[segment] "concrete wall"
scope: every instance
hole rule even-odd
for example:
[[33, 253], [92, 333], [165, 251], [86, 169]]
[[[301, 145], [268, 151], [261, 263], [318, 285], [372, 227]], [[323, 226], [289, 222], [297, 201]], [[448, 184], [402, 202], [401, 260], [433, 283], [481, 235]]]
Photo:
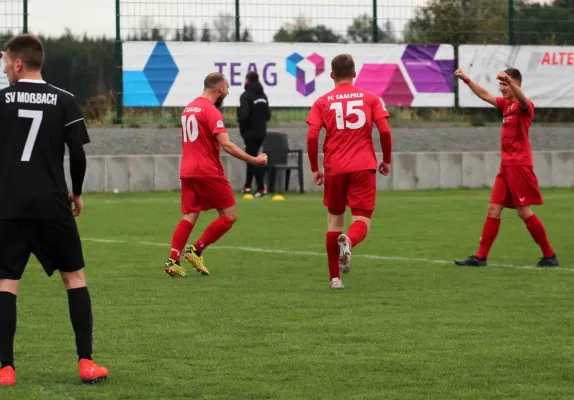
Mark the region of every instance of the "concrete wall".
[[[500, 158], [498, 152], [478, 152], [420, 153], [394, 153], [392, 172], [388, 178], [378, 174], [378, 186], [380, 190], [388, 189], [405, 190], [451, 188], [473, 188], [490, 187], [499, 168]], [[178, 190], [180, 155], [133, 155], [131, 156], [89, 156], [87, 174], [84, 185], [84, 192], [111, 192], [115, 190], [137, 192], [160, 190]], [[541, 187], [574, 187], [574, 151], [539, 151], [534, 153], [535, 170]], [[227, 155], [222, 155], [222, 162], [233, 188], [238, 190], [242, 187], [245, 174], [245, 164]], [[312, 183], [308, 159], [305, 154], [304, 159], [304, 190], [322, 190]], [[298, 185], [297, 171], [292, 171], [290, 190], [297, 190]], [[69, 172], [66, 164], [67, 179], [69, 183]], [[278, 187], [283, 187], [281, 182]]]

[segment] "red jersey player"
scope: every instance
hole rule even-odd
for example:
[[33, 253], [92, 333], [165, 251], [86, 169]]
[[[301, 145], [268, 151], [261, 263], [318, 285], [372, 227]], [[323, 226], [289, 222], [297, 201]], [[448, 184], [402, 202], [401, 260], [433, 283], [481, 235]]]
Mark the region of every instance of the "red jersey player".
[[[307, 149], [314, 180], [317, 185], [324, 185], [324, 204], [328, 209], [328, 231], [326, 237], [326, 246], [330, 276], [330, 288], [339, 290], [344, 287], [340, 278], [340, 273], [349, 273], [351, 258], [351, 248], [356, 246], [365, 239], [369, 229], [376, 198], [376, 170], [387, 176], [390, 171], [392, 139], [387, 119], [389, 115], [382, 102], [375, 94], [353, 86], [353, 80], [356, 76], [354, 60], [351, 55], [343, 54], [335, 57], [331, 63], [332, 70], [331, 77], [335, 83], [335, 89], [316, 100], [312, 107], [307, 120], [309, 127], [307, 139]], [[383, 161], [378, 167], [372, 137], [372, 131], [374, 122], [379, 130], [383, 157]], [[327, 129], [323, 147], [324, 155], [324, 174], [318, 167], [318, 150], [320, 129]], [[344, 234], [346, 206], [351, 208], [352, 222], [347, 234]]]
[[538, 185], [538, 181], [533, 169], [533, 160], [531, 147], [529, 139], [529, 129], [534, 116], [534, 105], [524, 94], [521, 89], [522, 76], [519, 70], [513, 68], [509, 68], [497, 76], [502, 97], [496, 97], [483, 88], [473, 82], [459, 68], [454, 75], [465, 82], [478, 97], [494, 106], [501, 111], [503, 116], [502, 133], [501, 166], [498, 174], [495, 178], [486, 220], [483, 230], [478, 251], [467, 259], [455, 261], [455, 264], [463, 266], [486, 266], [488, 254], [499, 231], [501, 214], [504, 207], [516, 209], [519, 216], [525, 223], [532, 237], [542, 250], [543, 256], [538, 263], [538, 267], [551, 267], [559, 265], [559, 261], [550, 244], [543, 224], [533, 212], [530, 205], [542, 205], [543, 201]]
[[181, 182], [181, 208], [183, 216], [173, 234], [170, 257], [165, 265], [165, 272], [173, 277], [186, 277], [186, 271], [180, 264], [180, 256], [201, 211], [217, 209], [219, 217], [207, 227], [204, 233], [195, 244], [186, 248], [183, 252], [184, 257], [196, 270], [204, 275], [211, 274], [203, 264], [202, 252], [211, 244], [215, 242], [231, 228], [237, 217], [234, 194], [224, 172], [220, 159], [220, 147], [229, 154], [243, 161], [261, 166], [267, 164], [267, 157], [264, 153], [256, 157], [250, 156], [230, 141], [221, 113], [218, 109], [228, 93], [229, 84], [225, 76], [219, 73], [212, 73], [207, 76], [204, 82], [204, 90], [202, 95], [191, 102], [184, 110], [181, 117], [182, 127], [182, 146], [183, 150], [180, 174]]

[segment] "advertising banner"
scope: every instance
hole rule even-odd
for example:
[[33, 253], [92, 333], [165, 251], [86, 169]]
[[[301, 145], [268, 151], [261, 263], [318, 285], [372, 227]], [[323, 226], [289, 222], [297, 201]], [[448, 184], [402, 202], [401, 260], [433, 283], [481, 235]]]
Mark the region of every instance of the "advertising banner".
[[[459, 66], [472, 80], [485, 88], [493, 94], [499, 94], [499, 82], [495, 79], [498, 73], [510, 67], [520, 69], [523, 78], [522, 87], [527, 97], [531, 99], [537, 108], [574, 108], [574, 47], [558, 46], [515, 46], [493, 45], [461, 45], [458, 52]], [[471, 93], [467, 85], [459, 84], [459, 106], [464, 107], [491, 107]]]
[[373, 92], [383, 99], [386, 106], [409, 107], [454, 107], [454, 48], [450, 45], [342, 44], [289, 43], [213, 43], [191, 42], [124, 42], [123, 47], [123, 71], [124, 107], [182, 107], [186, 105], [202, 92], [204, 79], [210, 72], [220, 72], [226, 75], [230, 83], [230, 93], [225, 102], [226, 106], [238, 106], [247, 71], [257, 71], [272, 107], [310, 107], [317, 98], [334, 88], [330, 73], [330, 63], [333, 57], [342, 53], [351, 53], [355, 59], [357, 74], [355, 85]]

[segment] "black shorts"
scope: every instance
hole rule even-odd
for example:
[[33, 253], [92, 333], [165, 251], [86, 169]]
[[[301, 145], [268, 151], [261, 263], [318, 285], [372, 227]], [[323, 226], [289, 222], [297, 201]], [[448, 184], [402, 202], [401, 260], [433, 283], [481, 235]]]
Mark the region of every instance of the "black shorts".
[[0, 220], [0, 279], [10, 279], [17, 280], [21, 279], [31, 254], [34, 254], [43, 267], [49, 277], [57, 270], [64, 272], [73, 272], [84, 268], [84, 262], [81, 242], [75, 219], [71, 216], [65, 220]]

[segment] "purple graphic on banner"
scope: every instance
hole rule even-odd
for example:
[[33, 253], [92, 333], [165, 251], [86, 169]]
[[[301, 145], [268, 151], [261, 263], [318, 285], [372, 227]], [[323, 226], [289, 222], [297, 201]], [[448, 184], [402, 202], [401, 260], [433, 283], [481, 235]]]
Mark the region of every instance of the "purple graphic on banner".
[[384, 100], [385, 106], [410, 106], [414, 98], [412, 93], [398, 65], [396, 64], [363, 64], [355, 82], [355, 86], [372, 92]]
[[287, 72], [296, 78], [296, 88], [298, 92], [305, 96], [307, 96], [315, 91], [315, 79], [325, 71], [324, 58], [315, 52], [306, 58], [297, 53], [292, 53], [286, 60], [286, 68]]
[[418, 45], [408, 44], [401, 60], [415, 88], [418, 93], [454, 93], [454, 79], [453, 75], [454, 60], [436, 60], [434, 59], [439, 49], [440, 45]]

